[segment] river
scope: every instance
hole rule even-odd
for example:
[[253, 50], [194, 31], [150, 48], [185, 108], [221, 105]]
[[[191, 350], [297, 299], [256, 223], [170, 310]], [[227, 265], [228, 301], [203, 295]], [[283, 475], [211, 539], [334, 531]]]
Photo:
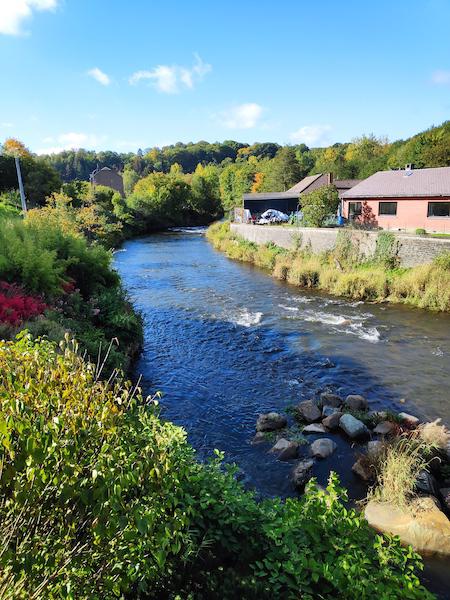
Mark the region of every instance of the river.
[[[142, 312], [145, 323], [145, 344], [135, 371], [142, 374], [142, 387], [146, 393], [163, 392], [161, 403], [164, 417], [185, 427], [190, 441], [202, 459], [210, 456], [215, 448], [223, 450], [228, 460], [238, 463], [244, 483], [266, 496], [295, 494], [290, 482], [291, 464], [279, 462], [260, 445], [250, 445], [258, 414], [272, 410], [282, 411], [304, 399], [313, 398], [326, 389], [344, 395], [355, 392], [368, 398], [371, 408], [401, 410], [429, 419], [441, 418], [450, 424], [449, 362], [450, 358], [450, 315], [433, 313], [406, 307], [355, 302], [302, 290], [275, 280], [257, 268], [229, 260], [210, 246], [200, 228], [155, 235], [126, 242], [115, 256], [115, 264], [136, 308]], [[317, 463], [314, 474], [324, 484], [331, 468], [336, 471], [353, 498], [360, 498], [365, 490], [350, 469], [353, 458], [346, 441], [335, 434], [338, 449], [331, 458]]]

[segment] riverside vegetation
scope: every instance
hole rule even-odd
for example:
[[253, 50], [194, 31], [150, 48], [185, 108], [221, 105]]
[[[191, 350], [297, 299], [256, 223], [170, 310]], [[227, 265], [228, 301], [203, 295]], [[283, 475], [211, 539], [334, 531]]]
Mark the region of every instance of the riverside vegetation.
[[234, 468], [223, 466], [220, 455], [207, 464], [198, 463], [182, 429], [160, 419], [154, 399], [144, 397], [118, 373], [107, 381], [99, 380], [96, 367], [79, 356], [76, 344], [67, 337], [60, 345], [22, 333], [16, 341], [0, 342], [0, 429], [1, 449], [0, 512], [2, 525], [0, 599], [19, 598], [175, 598], [310, 598], [432, 598], [419, 582], [420, 557], [409, 548], [402, 548], [398, 539], [375, 534], [360, 513], [345, 507], [345, 493], [332, 473], [327, 490], [321, 490], [311, 481], [302, 499], [259, 501], [236, 480]]
[[336, 246], [332, 251], [314, 254], [307, 248], [302, 248], [300, 243], [293, 250], [286, 250], [273, 244], [257, 245], [231, 233], [229, 222], [214, 223], [207, 231], [207, 236], [215, 248], [223, 252], [230, 258], [251, 263], [268, 271], [275, 277], [297, 286], [316, 289], [332, 294], [360, 300], [401, 303], [436, 311], [450, 311], [450, 253], [446, 252], [436, 258], [431, 264], [408, 268], [400, 268], [398, 264], [397, 253], [394, 235], [388, 232], [379, 232], [374, 257], [364, 259], [346, 231], [339, 231]]

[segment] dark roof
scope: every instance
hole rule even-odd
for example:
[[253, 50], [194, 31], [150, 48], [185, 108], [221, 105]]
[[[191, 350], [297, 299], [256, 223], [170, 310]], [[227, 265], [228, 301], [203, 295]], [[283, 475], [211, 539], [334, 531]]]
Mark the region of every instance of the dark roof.
[[294, 193], [297, 195], [301, 194], [304, 191], [313, 183], [319, 178], [322, 176], [322, 173], [318, 173], [320, 174], [312, 175], [308, 176], [304, 178], [299, 182], [289, 189], [288, 192]]
[[282, 192], [272, 192], [252, 193], [248, 193], [243, 195], [244, 200], [257, 200], [280, 199], [285, 199], [298, 198], [302, 192], [306, 190], [312, 183], [322, 176], [322, 173], [314, 175], [308, 176], [299, 182], [286, 191]]
[[432, 168], [409, 170], [383, 171], [378, 172], [364, 180], [354, 187], [343, 194], [344, 200], [355, 198], [410, 197], [419, 197], [450, 196], [450, 167], [442, 167], [438, 168]]
[[347, 179], [343, 180], [337, 180], [333, 181], [333, 185], [339, 190], [340, 189], [350, 189], [359, 184], [362, 180], [358, 179]]
[[243, 194], [244, 200], [258, 200], [279, 199], [285, 199], [298, 198], [300, 194], [296, 193], [292, 193], [288, 191], [283, 192], [273, 192], [253, 193], [249, 193]]

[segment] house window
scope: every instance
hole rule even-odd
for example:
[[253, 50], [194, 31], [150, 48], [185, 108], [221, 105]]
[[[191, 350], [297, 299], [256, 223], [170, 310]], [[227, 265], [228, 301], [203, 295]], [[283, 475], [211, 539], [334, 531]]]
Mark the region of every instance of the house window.
[[450, 217], [450, 202], [428, 202], [428, 217]]
[[349, 205], [349, 219], [353, 219], [361, 215], [362, 211], [362, 203], [360, 202], [350, 202]]
[[396, 216], [397, 212], [397, 202], [379, 202], [379, 215], [394, 216]]

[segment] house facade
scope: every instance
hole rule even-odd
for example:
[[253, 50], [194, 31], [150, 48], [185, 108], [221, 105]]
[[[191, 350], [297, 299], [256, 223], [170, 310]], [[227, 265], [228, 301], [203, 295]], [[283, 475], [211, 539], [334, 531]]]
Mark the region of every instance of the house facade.
[[100, 169], [98, 168], [91, 173], [90, 178], [91, 183], [93, 186], [98, 185], [107, 186], [120, 193], [123, 198], [125, 196], [124, 191], [123, 180], [122, 175], [115, 170], [108, 167], [104, 167]]
[[450, 167], [415, 169], [408, 168], [394, 171], [382, 171], [374, 174], [342, 194], [342, 214], [346, 218], [363, 224], [390, 230], [413, 232], [417, 229], [424, 229], [428, 232], [445, 233], [450, 233]]
[[340, 198], [346, 191], [350, 189], [360, 181], [358, 180], [333, 180], [332, 173], [319, 173], [319, 174], [307, 176], [288, 190], [283, 192], [248, 193], [243, 195], [243, 208], [250, 211], [252, 217], [257, 217], [269, 209], [275, 209], [287, 214], [297, 211], [301, 205], [301, 196], [309, 193], [324, 186], [333, 184], [337, 188]]

